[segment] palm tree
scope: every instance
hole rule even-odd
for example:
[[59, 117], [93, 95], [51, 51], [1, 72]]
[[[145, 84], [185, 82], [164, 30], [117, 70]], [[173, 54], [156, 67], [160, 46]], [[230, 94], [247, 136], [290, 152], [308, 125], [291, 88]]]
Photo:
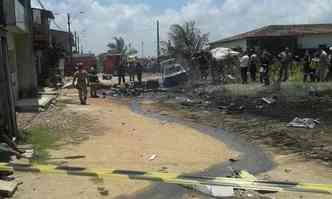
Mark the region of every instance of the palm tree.
[[107, 46], [111, 49], [108, 51], [121, 54], [126, 54], [127, 50], [127, 45], [126, 47], [125, 42], [123, 38], [121, 37], [115, 37], [113, 38], [115, 42], [111, 43], [110, 42]]
[[170, 41], [167, 44], [167, 48], [168, 54], [175, 56], [179, 55], [188, 60], [190, 60], [192, 56], [199, 52], [207, 45], [208, 41], [208, 35], [207, 33], [203, 34], [201, 32], [196, 26], [196, 24], [193, 20], [189, 22], [185, 22], [183, 25], [175, 24], [170, 27], [169, 37]]
[[175, 24], [170, 27], [170, 31], [168, 34], [169, 40], [167, 43], [165, 42], [162, 43], [163, 47], [163, 51], [169, 56], [176, 57], [180, 57], [186, 61], [189, 66], [192, 83], [198, 78], [199, 74], [197, 63], [193, 63], [192, 59], [197, 53], [201, 52], [208, 43], [208, 33], [202, 34], [200, 30], [196, 26], [195, 21], [190, 21], [183, 24], [184, 25]]
[[109, 52], [122, 54], [123, 55], [133, 55], [138, 53], [138, 51], [136, 49], [132, 48], [128, 48], [126, 44], [125, 43], [124, 39], [121, 37], [114, 37], [114, 42], [107, 45], [109, 48], [110, 49]]

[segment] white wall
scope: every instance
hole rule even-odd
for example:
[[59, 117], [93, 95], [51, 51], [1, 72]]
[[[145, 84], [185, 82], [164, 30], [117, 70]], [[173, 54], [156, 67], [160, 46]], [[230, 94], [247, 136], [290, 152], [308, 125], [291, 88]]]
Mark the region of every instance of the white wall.
[[233, 48], [241, 47], [243, 51], [244, 50], [247, 50], [247, 40], [245, 39], [241, 40], [238, 40], [222, 43], [213, 44], [213, 48], [218, 47]]
[[320, 44], [321, 45], [327, 45], [328, 47], [332, 46], [332, 34], [318, 34], [314, 35], [306, 35], [298, 38], [298, 44], [299, 48], [305, 49], [312, 48], [318, 48]]

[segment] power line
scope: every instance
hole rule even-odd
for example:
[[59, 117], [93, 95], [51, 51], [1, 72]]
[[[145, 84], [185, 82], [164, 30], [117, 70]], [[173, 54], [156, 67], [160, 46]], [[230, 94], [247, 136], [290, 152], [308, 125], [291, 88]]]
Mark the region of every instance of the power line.
[[38, 2], [42, 9], [46, 10], [45, 7], [41, 1], [42, 0], [38, 0]]
[[55, 20], [52, 20], [53, 23], [58, 29], [63, 30], [65, 29], [58, 24], [57, 23]]

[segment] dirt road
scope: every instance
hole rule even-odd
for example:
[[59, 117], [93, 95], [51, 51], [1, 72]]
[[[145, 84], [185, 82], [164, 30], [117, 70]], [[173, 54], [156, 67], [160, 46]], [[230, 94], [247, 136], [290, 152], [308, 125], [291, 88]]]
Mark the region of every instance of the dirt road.
[[[62, 111], [79, 114], [83, 114], [89, 117], [95, 123], [88, 128], [83, 124], [77, 130], [90, 138], [78, 144], [65, 145], [57, 150], [51, 150], [51, 156], [56, 157], [75, 155], [86, 155], [84, 159], [70, 161], [69, 165], [75, 165], [99, 168], [132, 169], [157, 171], [162, 169], [171, 172], [183, 172], [187, 173], [198, 172], [237, 156], [236, 152], [229, 149], [221, 142], [208, 135], [203, 134], [191, 127], [175, 123], [162, 122], [157, 119], [143, 116], [132, 111], [125, 100], [122, 103], [107, 99], [89, 99], [89, 105], [85, 106], [78, 105], [78, 98], [73, 91], [69, 89], [60, 100], [66, 101], [67, 105]], [[195, 194], [187, 192], [181, 187], [167, 185], [152, 185], [148, 182], [123, 180], [124, 179], [108, 179], [100, 180], [81, 177], [75, 177], [35, 174], [18, 173], [18, 180], [25, 182], [19, 188], [14, 198], [21, 199], [56, 199], [115, 198], [193, 198]], [[153, 161], [148, 159], [153, 155], [157, 155]], [[106, 192], [100, 193], [103, 188]]]

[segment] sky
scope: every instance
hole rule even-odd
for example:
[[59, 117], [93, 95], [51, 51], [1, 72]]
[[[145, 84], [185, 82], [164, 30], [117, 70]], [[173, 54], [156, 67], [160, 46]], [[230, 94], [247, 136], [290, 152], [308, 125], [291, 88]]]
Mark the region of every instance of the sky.
[[[70, 13], [72, 17], [72, 29], [79, 33], [85, 51], [98, 54], [107, 51], [107, 43], [112, 42], [114, 36], [120, 36], [124, 38], [126, 42], [139, 51], [139, 55], [150, 56], [156, 56], [156, 21], [160, 20], [160, 33], [162, 41], [167, 41], [169, 28], [173, 24], [183, 24], [184, 22], [194, 20], [202, 33], [209, 33], [209, 40], [213, 41], [244, 32], [267, 25], [278, 24], [330, 23], [332, 23], [332, 0], [40, 0], [43, 4], [45, 8], [54, 12], [56, 17], [54, 21], [58, 26], [52, 25], [53, 28], [58, 29], [67, 30], [66, 13]], [[32, 0], [32, 6], [41, 8], [37, 0]]]

